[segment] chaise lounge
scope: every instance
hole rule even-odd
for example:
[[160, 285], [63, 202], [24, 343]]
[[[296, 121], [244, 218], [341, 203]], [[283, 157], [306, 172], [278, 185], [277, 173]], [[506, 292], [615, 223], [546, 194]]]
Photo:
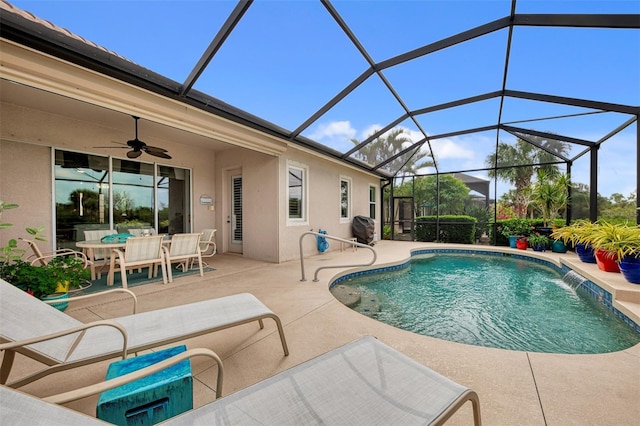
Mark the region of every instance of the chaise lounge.
[[[135, 314], [137, 301], [133, 292], [123, 289], [111, 290], [107, 292], [123, 292], [132, 297], [134, 304], [134, 314], [111, 319], [84, 324], [46, 304], [3, 280], [0, 280], [0, 351], [4, 351], [0, 373], [0, 383], [16, 388], [52, 373], [116, 357], [124, 358], [130, 354], [247, 323], [258, 321], [260, 328], [264, 328], [263, 319], [270, 318], [275, 321], [285, 356], [289, 354], [280, 318], [252, 294], [245, 293]], [[47, 368], [15, 381], [7, 383], [15, 355], [15, 351], [45, 364]], [[71, 300], [99, 296], [105, 293], [69, 299]]]
[[[371, 337], [366, 336], [278, 374], [254, 385], [167, 420], [162, 425], [210, 425], [217, 424], [234, 425], [257, 424], [290, 425], [316, 424], [341, 425], [351, 424], [360, 425], [420, 424], [439, 425], [444, 423], [462, 406], [471, 401], [474, 425], [481, 425], [479, 399], [475, 392], [446, 378]], [[103, 424], [98, 420], [0, 386], [0, 420], [13, 424], [35, 424], [39, 418], [67, 417], [68, 423]], [[73, 398], [78, 399], [103, 391], [110, 386], [109, 381], [74, 391]], [[48, 402], [63, 402], [71, 400], [65, 394], [48, 398]]]

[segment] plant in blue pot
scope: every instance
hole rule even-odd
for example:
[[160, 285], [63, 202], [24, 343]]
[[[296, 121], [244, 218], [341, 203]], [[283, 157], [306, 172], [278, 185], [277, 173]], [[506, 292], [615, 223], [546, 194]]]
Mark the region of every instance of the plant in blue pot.
[[608, 252], [618, 264], [619, 270], [629, 283], [640, 284], [640, 227], [636, 225], [632, 226], [625, 224], [616, 224], [601, 222], [591, 235], [589, 241], [596, 250], [600, 250]]
[[528, 242], [529, 246], [531, 246], [534, 251], [540, 251], [538, 252], [546, 251], [549, 243], [549, 239], [546, 236], [538, 234], [534, 234], [528, 237]]
[[577, 220], [570, 225], [564, 226], [553, 231], [551, 235], [551, 239], [563, 241], [565, 244], [574, 246], [576, 253], [582, 262], [587, 263], [596, 263], [595, 253], [593, 247], [589, 244], [589, 239], [597, 225], [587, 220]]

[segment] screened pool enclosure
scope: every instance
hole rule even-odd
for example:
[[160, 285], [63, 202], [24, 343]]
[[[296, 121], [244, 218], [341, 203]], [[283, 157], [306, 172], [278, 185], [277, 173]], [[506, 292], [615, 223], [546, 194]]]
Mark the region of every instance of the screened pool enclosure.
[[[498, 217], [497, 200], [518, 196], [519, 185], [535, 181], [537, 169], [554, 169], [569, 176], [574, 184], [566, 218], [598, 219], [599, 196], [636, 195], [639, 177], [640, 53], [640, 6], [637, 1], [542, 2], [533, 0], [453, 1], [269, 1], [165, 2], [36, 2], [15, 0], [12, 4], [39, 17], [1, 5], [2, 37], [253, 128], [380, 176], [380, 199], [384, 202], [382, 222], [403, 235], [411, 235], [416, 216], [454, 214], [486, 209], [490, 221]], [[447, 201], [453, 177], [468, 188], [463, 205]], [[636, 221], [640, 222], [640, 204], [636, 197]], [[152, 212], [149, 221], [163, 220]], [[43, 25], [42, 19], [53, 21], [56, 25]]]

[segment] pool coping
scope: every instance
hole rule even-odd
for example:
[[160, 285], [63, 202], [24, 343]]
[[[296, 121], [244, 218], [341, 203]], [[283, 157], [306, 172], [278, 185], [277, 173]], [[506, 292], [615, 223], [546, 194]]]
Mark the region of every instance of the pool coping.
[[564, 275], [570, 271], [577, 273], [587, 280], [580, 285], [586, 293], [613, 313], [633, 329], [640, 334], [640, 312], [635, 311], [636, 298], [640, 298], [640, 286], [636, 288], [611, 284], [610, 279], [618, 278], [619, 274], [606, 276], [607, 281], [590, 269], [598, 267], [593, 264], [585, 264], [581, 266], [582, 262], [576, 263], [574, 259], [560, 254], [555, 258], [550, 257], [544, 252], [527, 251], [497, 246], [484, 246], [480, 248], [456, 247], [442, 247], [428, 247], [411, 249], [407, 258], [397, 261], [365, 268], [354, 268], [346, 271], [334, 277], [329, 283], [329, 289], [350, 278], [375, 273], [393, 271], [408, 267], [412, 260], [426, 254], [448, 253], [477, 254], [497, 256], [507, 256], [512, 258], [535, 262], [552, 268]]

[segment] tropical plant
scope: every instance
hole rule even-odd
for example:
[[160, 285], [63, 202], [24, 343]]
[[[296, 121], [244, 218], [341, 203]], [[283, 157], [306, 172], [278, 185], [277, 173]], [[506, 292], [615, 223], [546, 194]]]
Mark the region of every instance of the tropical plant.
[[554, 230], [551, 234], [551, 238], [562, 241], [566, 244], [576, 245], [577, 244], [586, 244], [588, 245], [590, 237], [597, 225], [587, 220], [578, 220], [570, 224]]
[[[8, 239], [6, 246], [0, 247], [0, 278], [4, 278], [5, 274], [4, 270], [6, 266], [21, 259], [25, 252], [25, 249], [19, 247], [17, 239]], [[2, 213], [6, 210], [15, 209], [19, 207], [18, 204], [3, 202], [5, 201], [0, 200], [0, 229], [6, 229], [11, 228], [14, 224], [2, 222]], [[44, 230], [44, 227], [40, 227], [34, 228], [28, 227], [24, 230], [36, 240], [41, 241], [47, 241], [41, 234]]]
[[499, 224], [498, 230], [502, 235], [506, 237], [515, 236], [528, 236], [531, 230], [530, 222], [526, 219], [514, 218], [512, 219], [506, 220]]
[[543, 170], [538, 170], [537, 174], [537, 178], [530, 188], [530, 197], [531, 203], [542, 215], [545, 227], [549, 226], [555, 218], [559, 216], [560, 212], [565, 209], [569, 200], [569, 194], [568, 190], [571, 184], [570, 180], [566, 174], [555, 174], [547, 172]]
[[568, 153], [570, 149], [569, 144], [556, 140], [527, 135], [527, 139], [535, 142], [538, 146], [518, 137], [514, 145], [503, 142], [500, 142], [496, 153], [490, 155], [486, 158], [485, 163], [489, 169], [488, 173], [489, 177], [504, 180], [515, 186], [515, 200], [514, 207], [518, 217], [522, 218], [526, 216], [528, 201], [526, 197], [527, 193], [525, 189], [530, 186], [535, 170], [541, 170], [551, 173], [558, 173], [558, 166], [554, 164], [542, 164], [535, 167], [535, 163], [544, 163], [558, 161], [558, 156], [562, 156]]
[[531, 247], [538, 247], [542, 246], [546, 248], [549, 244], [549, 240], [546, 236], [538, 234], [533, 234], [528, 237], [528, 242]]
[[[404, 156], [402, 152], [414, 144], [409, 135], [405, 133], [405, 129], [401, 128], [395, 128], [383, 135], [379, 135], [363, 146], [358, 149], [355, 153], [355, 157], [369, 164], [374, 165], [384, 162], [394, 157], [392, 160], [385, 164], [384, 169], [389, 171], [395, 175], [415, 175], [419, 169], [433, 165], [430, 153], [422, 151], [418, 145], [415, 150], [408, 151]], [[354, 138], [350, 140], [357, 148], [362, 142]]]
[[616, 261], [620, 261], [624, 256], [640, 257], [640, 226], [619, 225], [607, 222], [598, 222], [594, 227], [591, 233], [582, 240], [587, 242], [596, 250], [604, 250], [610, 253], [614, 257]]

